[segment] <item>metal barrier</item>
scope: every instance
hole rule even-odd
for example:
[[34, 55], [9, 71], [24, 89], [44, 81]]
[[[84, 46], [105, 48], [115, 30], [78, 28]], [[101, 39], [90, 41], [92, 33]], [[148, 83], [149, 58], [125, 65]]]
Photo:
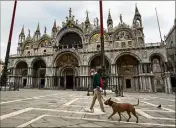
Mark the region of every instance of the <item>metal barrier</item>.
[[1, 84], [3, 83], [0, 81], [0, 91], [19, 91], [19, 86], [14, 82], [7, 82], [5, 86]]

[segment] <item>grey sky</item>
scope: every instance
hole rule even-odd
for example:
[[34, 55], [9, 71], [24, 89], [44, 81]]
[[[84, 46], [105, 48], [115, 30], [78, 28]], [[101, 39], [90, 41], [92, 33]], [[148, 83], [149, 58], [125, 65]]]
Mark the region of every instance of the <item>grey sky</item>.
[[[87, 9], [89, 12], [90, 21], [93, 23], [93, 19], [97, 17], [99, 18], [99, 1], [18, 1], [17, 6], [14, 28], [11, 47], [11, 54], [16, 54], [17, 49], [18, 37], [22, 27], [24, 24], [25, 32], [26, 36], [29, 28], [32, 35], [36, 29], [39, 21], [40, 25], [40, 29], [42, 34], [44, 33], [44, 26], [48, 27], [47, 28], [47, 33], [51, 35], [51, 29], [53, 25], [55, 18], [58, 26], [61, 26], [62, 21], [65, 21], [65, 17], [68, 16], [68, 11], [71, 6], [72, 10], [72, 13], [75, 17], [75, 19], [78, 19], [79, 23], [84, 21], [86, 15], [85, 13]], [[117, 1], [103, 1], [104, 26], [106, 29], [106, 22], [108, 15], [109, 8], [111, 10], [111, 14], [113, 19], [114, 25], [115, 27], [119, 22], [119, 15], [122, 13], [123, 21], [131, 26], [135, 9], [135, 2], [137, 4], [139, 11], [142, 16], [145, 38], [146, 43], [151, 43], [159, 42], [160, 38], [158, 30], [156, 15], [155, 11], [155, 7], [157, 8], [161, 29], [162, 36], [166, 35], [174, 23], [175, 13], [175, 1]], [[14, 1], [1, 1], [1, 57], [4, 61], [5, 56], [8, 39], [9, 33], [12, 14], [13, 7]]]

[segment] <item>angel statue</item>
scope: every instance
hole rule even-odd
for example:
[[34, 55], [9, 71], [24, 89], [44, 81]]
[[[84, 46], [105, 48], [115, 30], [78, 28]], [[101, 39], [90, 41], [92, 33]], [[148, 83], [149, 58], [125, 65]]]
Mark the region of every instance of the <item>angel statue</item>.
[[46, 27], [45, 25], [44, 33], [46, 34]]
[[30, 29], [28, 29], [28, 36], [30, 36]]

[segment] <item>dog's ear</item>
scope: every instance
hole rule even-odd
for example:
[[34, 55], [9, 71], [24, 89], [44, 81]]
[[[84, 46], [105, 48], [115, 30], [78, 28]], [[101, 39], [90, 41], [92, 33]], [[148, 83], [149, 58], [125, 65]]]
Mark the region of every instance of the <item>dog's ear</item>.
[[111, 98], [111, 96], [109, 99], [110, 102]]

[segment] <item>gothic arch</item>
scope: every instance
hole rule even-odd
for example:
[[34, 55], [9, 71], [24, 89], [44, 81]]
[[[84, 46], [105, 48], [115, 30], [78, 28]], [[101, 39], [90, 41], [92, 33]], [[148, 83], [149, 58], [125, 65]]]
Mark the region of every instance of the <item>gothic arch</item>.
[[125, 52], [121, 53], [120, 54], [118, 53], [115, 58], [113, 62], [113, 64], [116, 64], [117, 60], [122, 56], [125, 55], [129, 55], [135, 58], [141, 63], [142, 61], [139, 56], [134, 53], [130, 52]]

